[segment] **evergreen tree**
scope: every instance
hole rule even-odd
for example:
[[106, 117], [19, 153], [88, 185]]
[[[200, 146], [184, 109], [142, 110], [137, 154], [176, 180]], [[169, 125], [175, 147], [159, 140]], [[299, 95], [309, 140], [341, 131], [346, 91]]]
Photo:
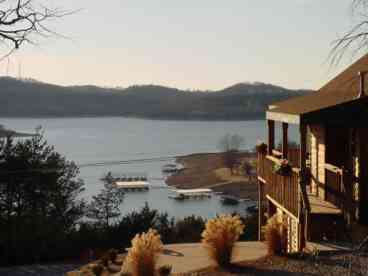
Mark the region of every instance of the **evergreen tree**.
[[50, 258], [49, 250], [55, 251], [57, 242], [63, 240], [75, 227], [77, 222], [84, 215], [84, 202], [79, 197], [83, 190], [84, 182], [75, 178], [78, 174], [78, 168], [73, 162], [69, 162], [43, 140], [43, 136], [40, 131], [37, 136], [30, 139], [14, 142], [12, 138], [4, 140], [0, 144], [0, 262], [11, 263], [17, 263], [27, 261], [37, 261]]
[[120, 206], [122, 204], [124, 196], [124, 192], [120, 189], [116, 187], [113, 183], [110, 172], [103, 179], [104, 183], [104, 187], [101, 191], [97, 196], [93, 196], [92, 200], [88, 207], [87, 217], [96, 220], [100, 224], [106, 227], [110, 226], [111, 219], [117, 218], [121, 215]]

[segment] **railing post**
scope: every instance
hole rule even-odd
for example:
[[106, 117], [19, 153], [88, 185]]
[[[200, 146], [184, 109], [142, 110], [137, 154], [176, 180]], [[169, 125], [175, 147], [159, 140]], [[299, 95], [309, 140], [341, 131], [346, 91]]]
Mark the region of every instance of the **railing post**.
[[339, 184], [337, 185], [338, 189], [337, 191], [339, 195], [344, 195], [343, 202], [342, 204], [338, 202], [341, 202], [341, 197], [339, 198], [335, 195], [334, 194], [335, 201], [334, 199], [334, 204], [338, 205], [339, 208], [345, 209], [346, 207], [347, 202], [345, 186], [345, 170], [344, 166], [342, 166], [341, 171], [336, 173], [336, 177], [335, 181]]
[[275, 146], [275, 122], [271, 120], [268, 120], [268, 155], [272, 155], [272, 152]]
[[258, 181], [259, 192], [258, 197], [258, 218], [259, 222], [258, 233], [258, 240], [260, 241], [262, 240], [262, 236], [263, 218], [263, 195], [264, 191], [263, 190], [263, 186], [264, 184], [260, 181]]
[[288, 159], [288, 123], [282, 123], [283, 136], [282, 139], [282, 158], [284, 159]]
[[282, 177], [282, 188], [281, 192], [282, 204], [284, 206], [286, 206], [285, 193], [285, 187], [287, 178], [286, 177]]
[[300, 167], [302, 179], [304, 180], [306, 169], [306, 151], [307, 151], [306, 147], [307, 133], [307, 129], [305, 125], [300, 125]]
[[302, 231], [300, 231], [300, 246], [305, 246], [305, 241], [309, 239], [310, 230], [309, 219], [309, 207], [307, 194], [306, 187], [306, 155], [307, 129], [306, 125], [302, 123], [300, 126], [300, 164], [299, 185], [298, 194], [299, 200], [301, 199], [299, 206], [298, 216], [302, 224]]

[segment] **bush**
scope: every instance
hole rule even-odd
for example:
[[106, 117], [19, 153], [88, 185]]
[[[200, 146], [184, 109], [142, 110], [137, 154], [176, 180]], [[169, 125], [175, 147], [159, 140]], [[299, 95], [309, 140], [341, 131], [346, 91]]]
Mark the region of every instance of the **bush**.
[[268, 251], [268, 254], [273, 255], [280, 255], [286, 253], [287, 249], [287, 237], [286, 232], [287, 230], [286, 225], [283, 217], [280, 222], [280, 220], [277, 216], [276, 214], [267, 221], [266, 227], [265, 225], [264, 229], [264, 233]]
[[205, 246], [208, 251], [210, 257], [217, 265], [221, 267], [225, 267], [229, 265], [231, 261], [232, 254], [235, 243], [243, 232], [245, 227], [241, 221], [239, 216], [224, 215], [210, 220], [206, 223], [206, 228], [202, 235], [202, 242]]
[[193, 216], [186, 217], [177, 221], [176, 222], [174, 226], [174, 237], [173, 242], [176, 243], [183, 243], [200, 242], [201, 238], [201, 235], [205, 228], [205, 224], [206, 222], [202, 217], [191, 215]]
[[109, 260], [113, 263], [115, 263], [116, 259], [118, 255], [118, 250], [114, 249], [111, 249], [107, 252]]
[[159, 271], [159, 275], [162, 276], [168, 276], [170, 275], [172, 270], [172, 266], [167, 265], [163, 265], [165, 266], [160, 267], [158, 271]]
[[150, 229], [147, 233], [137, 234], [132, 241], [132, 247], [128, 250], [127, 261], [133, 276], [155, 276], [155, 268], [158, 256], [161, 251], [163, 247], [160, 237], [155, 230]]
[[258, 229], [259, 225], [258, 218], [258, 213], [253, 213], [255, 214], [251, 214], [246, 217], [242, 217], [241, 220], [244, 225], [246, 225], [246, 227], [243, 233], [240, 237], [239, 240], [242, 241], [254, 241], [258, 240]]
[[104, 271], [104, 266], [100, 264], [96, 264], [96, 265], [91, 266], [91, 269], [94, 275], [98, 276], [102, 275], [102, 274]]

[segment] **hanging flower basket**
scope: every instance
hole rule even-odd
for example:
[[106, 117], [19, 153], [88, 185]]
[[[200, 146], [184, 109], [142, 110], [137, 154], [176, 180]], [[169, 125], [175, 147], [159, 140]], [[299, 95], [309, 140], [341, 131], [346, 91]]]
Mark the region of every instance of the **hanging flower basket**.
[[290, 165], [288, 160], [284, 159], [282, 159], [280, 163], [274, 165], [273, 168], [273, 172], [280, 175], [285, 176], [286, 176], [290, 175], [291, 171], [291, 165]]
[[257, 152], [261, 154], [266, 154], [267, 152], [267, 148], [268, 148], [267, 144], [266, 144], [262, 142], [262, 143], [257, 144], [256, 147]]

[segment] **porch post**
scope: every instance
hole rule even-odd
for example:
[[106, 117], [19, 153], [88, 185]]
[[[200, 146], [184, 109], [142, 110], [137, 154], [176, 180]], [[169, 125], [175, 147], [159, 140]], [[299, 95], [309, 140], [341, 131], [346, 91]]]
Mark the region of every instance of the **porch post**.
[[272, 152], [275, 146], [275, 122], [271, 120], [268, 120], [268, 155], [272, 155]]
[[354, 129], [350, 128], [349, 127], [348, 134], [348, 157], [346, 163], [346, 168], [344, 173], [344, 177], [343, 179], [345, 188], [346, 196], [346, 204], [345, 208], [347, 208], [348, 212], [348, 224], [350, 227], [354, 216], [353, 203], [353, 148], [352, 144], [354, 143], [355, 137], [355, 133]]
[[[299, 179], [300, 183], [300, 187], [302, 195], [298, 196], [306, 196], [307, 191], [306, 186], [307, 185], [306, 180], [306, 163], [307, 141], [307, 129], [306, 125], [302, 124], [300, 126], [300, 174]], [[310, 239], [309, 234], [310, 230], [309, 211], [306, 207], [304, 201], [304, 204], [299, 204], [300, 208], [299, 212], [299, 216], [301, 223], [301, 227], [299, 243], [301, 247], [304, 247], [307, 241]]]
[[367, 172], [366, 170], [362, 170], [361, 168], [366, 168], [368, 165], [368, 157], [366, 153], [367, 151], [367, 147], [365, 142], [363, 141], [367, 141], [368, 137], [366, 131], [362, 129], [359, 129], [358, 133], [359, 137], [358, 136], [359, 142], [359, 177], [358, 176], [359, 182], [359, 222], [363, 224], [368, 224], [368, 207], [366, 202], [368, 201], [368, 189], [367, 185], [364, 185], [366, 179], [368, 179]]
[[288, 123], [282, 123], [282, 129], [283, 133], [282, 142], [282, 157], [283, 159], [287, 159], [288, 157]]
[[306, 158], [307, 148], [306, 150], [307, 144], [307, 129], [305, 125], [300, 125], [300, 164], [301, 176], [304, 183], [304, 179], [306, 170]]
[[262, 236], [263, 218], [263, 183], [260, 181], [258, 181], [258, 193], [259, 191], [258, 198], [258, 221], [259, 225], [258, 230], [258, 240], [260, 241], [262, 240]]

